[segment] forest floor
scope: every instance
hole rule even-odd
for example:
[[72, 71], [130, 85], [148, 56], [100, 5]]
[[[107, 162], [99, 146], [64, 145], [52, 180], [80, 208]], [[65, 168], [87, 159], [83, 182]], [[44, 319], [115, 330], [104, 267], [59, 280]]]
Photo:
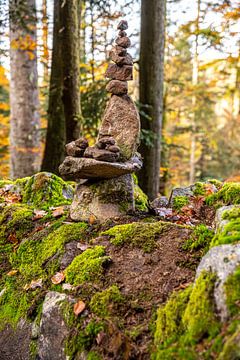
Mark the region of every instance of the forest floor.
[[[50, 205], [46, 202], [54, 199], [53, 193], [47, 194], [45, 190], [53, 185], [40, 180], [43, 194], [38, 203], [34, 203], [31, 191], [27, 188], [29, 179], [21, 186], [3, 185], [1, 192], [2, 200], [0, 222], [1, 265], [0, 272], [0, 300], [1, 304], [0, 317], [0, 345], [3, 360], [36, 359], [65, 359], [65, 353], [71, 359], [81, 360], [116, 359], [136, 359], [149, 360], [156, 350], [153, 339], [156, 328], [157, 309], [166, 302], [172, 293], [187, 289], [194, 281], [198, 264], [205, 253], [213, 236], [215, 209], [205, 203], [206, 197], [212, 195], [208, 184], [205, 194], [196, 194], [180, 206], [176, 203], [174, 208], [160, 216], [149, 212], [139, 211], [121, 218], [109, 220], [102, 224], [92, 221], [88, 223], [73, 223], [69, 217], [69, 205], [58, 195], [55, 202]], [[54, 307], [54, 311], [45, 317], [46, 308], [45, 304], [48, 294], [52, 296], [65, 295], [63, 308]], [[61, 193], [66, 193], [69, 185], [62, 183]], [[37, 328], [37, 335], [32, 335], [33, 323]], [[84, 306], [80, 311], [76, 310], [75, 305]], [[211, 345], [203, 345], [203, 351]], [[187, 200], [180, 196], [177, 200]], [[164, 213], [164, 209], [160, 209], [160, 214]], [[209, 359], [216, 358], [212, 354]]]

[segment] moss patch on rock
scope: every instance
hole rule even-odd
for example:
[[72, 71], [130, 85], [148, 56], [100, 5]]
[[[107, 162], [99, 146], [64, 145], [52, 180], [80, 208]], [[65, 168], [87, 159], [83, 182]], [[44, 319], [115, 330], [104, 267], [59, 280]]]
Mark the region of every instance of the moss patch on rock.
[[218, 207], [225, 205], [236, 204], [240, 204], [240, 183], [228, 182], [230, 183], [224, 183], [223, 185], [218, 192], [208, 196], [206, 199], [206, 203], [209, 205], [214, 205]]
[[209, 340], [213, 339], [219, 333], [220, 325], [215, 313], [213, 297], [213, 292], [215, 279], [215, 275], [211, 273], [203, 272], [197, 280], [194, 287], [190, 287], [181, 292], [172, 295], [166, 305], [158, 310], [158, 315], [156, 324], [155, 339], [156, 351], [153, 355], [153, 359], [197, 359], [195, 346], [205, 338]]
[[131, 176], [133, 177], [134, 187], [134, 193], [135, 209], [139, 211], [142, 211], [147, 212], [148, 210], [148, 198], [147, 196], [138, 185], [138, 179], [136, 175], [134, 174]]
[[45, 172], [43, 172], [32, 176], [27, 182], [24, 188], [22, 202], [32, 205], [37, 208], [46, 209], [53, 206], [57, 206], [71, 203], [73, 196], [73, 188], [65, 182], [59, 177], [53, 174]]
[[238, 267], [234, 274], [230, 275], [224, 285], [225, 287], [226, 298], [226, 302], [230, 315], [233, 316], [239, 314], [240, 310], [240, 267]]
[[[0, 316], [1, 328], [8, 322], [14, 327], [21, 317], [36, 315], [37, 309], [41, 304], [44, 297], [42, 287], [49, 282], [50, 278], [55, 272], [59, 270], [59, 260], [64, 251], [64, 245], [68, 242], [75, 240], [80, 240], [84, 236], [87, 226], [85, 223], [62, 224], [58, 219], [48, 230], [50, 234], [46, 235], [46, 229], [38, 232], [31, 237], [24, 240], [20, 245], [16, 252], [11, 254], [10, 259], [12, 269], [16, 271], [16, 274], [4, 277], [1, 283], [1, 287], [4, 288], [4, 292], [0, 299]], [[39, 282], [43, 285], [34, 286]]]
[[232, 244], [240, 241], [240, 218], [238, 218], [232, 220], [224, 226], [223, 230], [217, 233], [213, 238], [211, 242], [210, 247], [226, 244]]
[[72, 262], [65, 270], [66, 280], [70, 283], [74, 285], [79, 285], [85, 282], [90, 281], [96, 281], [100, 278], [103, 273], [104, 269], [103, 265], [109, 261], [111, 261], [109, 257], [105, 255], [105, 248], [102, 246], [96, 246], [86, 250], [81, 254], [76, 257]]
[[173, 209], [177, 211], [181, 211], [181, 209], [185, 206], [189, 204], [189, 198], [186, 196], [176, 196], [175, 198], [174, 196], [173, 203]]
[[143, 223], [134, 222], [130, 224], [117, 225], [110, 229], [101, 233], [101, 235], [106, 235], [110, 236], [110, 242], [117, 246], [121, 246], [125, 244], [130, 244], [136, 247], [143, 249], [143, 251], [148, 253], [153, 251], [157, 245], [156, 241], [157, 237], [170, 227], [175, 225], [165, 222]]
[[119, 304], [119, 303], [123, 302], [124, 299], [121, 293], [116, 285], [113, 285], [107, 289], [97, 293], [92, 297], [90, 304], [90, 308], [93, 313], [102, 318], [109, 317], [115, 304]]

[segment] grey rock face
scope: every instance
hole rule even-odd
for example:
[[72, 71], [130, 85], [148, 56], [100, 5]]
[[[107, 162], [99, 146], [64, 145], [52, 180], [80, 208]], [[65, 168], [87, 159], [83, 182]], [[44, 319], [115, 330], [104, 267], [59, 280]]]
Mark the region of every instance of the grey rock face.
[[173, 205], [173, 201], [175, 197], [179, 196], [183, 196], [190, 197], [194, 195], [193, 193], [194, 189], [194, 185], [190, 185], [190, 186], [183, 188], [174, 188], [171, 193], [169, 200], [169, 205], [171, 206]]
[[3, 331], [0, 332], [0, 359], [5, 360], [30, 360], [30, 353], [31, 331], [31, 324], [21, 318], [15, 330], [9, 325], [6, 326]]
[[128, 211], [134, 210], [133, 185], [133, 181], [131, 175], [127, 174], [114, 179], [104, 180], [92, 183], [88, 182], [78, 185], [70, 211], [70, 217], [75, 221], [88, 221], [91, 216], [102, 222], [110, 218], [119, 217]]
[[138, 112], [135, 105], [131, 99], [128, 95], [118, 96], [113, 94], [110, 100], [105, 111], [101, 126], [99, 132], [99, 138], [106, 136], [111, 136], [115, 139], [118, 146], [120, 147], [121, 153], [125, 159], [130, 159], [134, 154], [136, 152], [139, 141], [140, 133], [140, 120]]
[[137, 171], [141, 169], [142, 163], [140, 159], [136, 156], [124, 163], [113, 163], [105, 162], [89, 158], [82, 158], [66, 157], [63, 163], [60, 165], [59, 170], [64, 179], [69, 180], [92, 179], [108, 179], [113, 178]]
[[218, 209], [216, 213], [215, 220], [215, 226], [216, 232], [220, 232], [224, 230], [224, 228], [229, 222], [229, 220], [223, 218], [223, 214], [227, 211], [233, 210], [235, 208], [240, 208], [240, 206], [238, 205], [227, 205], [229, 206], [224, 206]]
[[240, 244], [230, 245], [232, 244], [227, 244], [214, 247], [208, 251], [208, 252], [202, 259], [197, 269], [196, 276], [196, 280], [203, 270], [215, 272], [217, 275], [218, 279], [215, 285], [214, 296], [218, 312], [222, 321], [227, 320], [228, 316], [228, 310], [226, 304], [226, 296], [224, 290], [224, 285], [228, 277], [234, 273], [236, 269], [240, 264]]
[[38, 358], [41, 360], [66, 360], [66, 356], [64, 352], [64, 343], [69, 333], [68, 329], [64, 321], [62, 312], [61, 311], [61, 305], [63, 301], [71, 301], [70, 297], [62, 293], [52, 291], [47, 293], [43, 304], [42, 315], [40, 325], [40, 335], [38, 341]]

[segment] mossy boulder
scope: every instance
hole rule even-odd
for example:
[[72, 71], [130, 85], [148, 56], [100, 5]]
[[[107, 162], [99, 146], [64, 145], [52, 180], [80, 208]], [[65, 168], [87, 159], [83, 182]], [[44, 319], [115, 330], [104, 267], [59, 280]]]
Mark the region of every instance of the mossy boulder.
[[45, 209], [52, 207], [61, 205], [70, 204], [73, 198], [73, 190], [72, 186], [68, 184], [56, 175], [46, 172], [41, 172], [43, 173], [38, 173], [29, 178], [24, 187], [22, 194], [22, 201], [27, 204], [32, 205], [36, 208]]
[[240, 204], [240, 183], [228, 182], [229, 183], [224, 183], [222, 187], [215, 193], [210, 195], [206, 198], [206, 203], [209, 205], [214, 205], [218, 207], [225, 205]]
[[134, 175], [136, 174], [132, 175], [134, 184], [134, 193], [135, 209], [139, 211], [143, 211], [146, 212], [149, 210], [148, 207], [149, 203], [147, 195], [145, 194], [139, 186], [138, 183], [138, 179], [136, 175]]

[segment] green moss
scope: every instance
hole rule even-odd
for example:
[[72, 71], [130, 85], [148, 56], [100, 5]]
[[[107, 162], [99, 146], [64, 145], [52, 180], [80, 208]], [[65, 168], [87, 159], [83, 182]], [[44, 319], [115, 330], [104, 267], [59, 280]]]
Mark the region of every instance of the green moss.
[[238, 267], [234, 274], [230, 275], [224, 285], [225, 289], [226, 297], [226, 302], [230, 315], [233, 316], [239, 314], [240, 308], [240, 267]]
[[204, 195], [205, 195], [206, 191], [206, 184], [201, 182], [198, 182], [194, 184], [194, 188], [193, 193], [195, 196]]
[[215, 179], [209, 179], [207, 182], [216, 186], [217, 189], [220, 189], [222, 187], [223, 183], [222, 181]]
[[38, 288], [35, 290], [30, 288], [29, 290], [24, 289], [25, 285], [29, 285], [32, 281], [42, 279], [44, 285], [54, 273], [59, 270], [59, 259], [64, 250], [64, 246], [67, 242], [80, 239], [84, 236], [87, 225], [84, 223], [62, 224], [58, 221], [59, 228], [55, 229], [55, 223], [49, 231], [53, 230], [46, 237], [46, 230], [39, 231], [31, 238], [23, 241], [16, 252], [11, 254], [11, 262], [12, 268], [18, 270], [16, 276], [6, 276], [2, 286], [6, 289], [3, 295], [0, 299], [0, 322], [2, 327], [7, 322], [14, 325], [18, 322], [21, 317], [26, 318], [29, 308], [33, 306], [41, 295], [42, 289]]
[[131, 176], [133, 177], [134, 187], [134, 192], [135, 208], [136, 210], [141, 211], [147, 212], [148, 210], [148, 199], [147, 195], [143, 192], [141, 188], [139, 187], [138, 182], [137, 176], [134, 174]]
[[188, 197], [186, 196], [176, 196], [175, 198], [174, 196], [173, 203], [173, 209], [177, 211], [181, 211], [181, 210], [184, 206], [188, 205], [189, 201]]
[[[173, 360], [198, 359], [198, 351], [196, 347], [203, 339], [213, 346], [216, 338], [220, 330], [220, 324], [215, 314], [214, 309], [213, 293], [215, 280], [215, 275], [211, 273], [202, 272], [194, 286], [172, 295], [166, 305], [158, 310], [157, 324], [154, 338], [156, 349], [152, 357], [154, 359], [169, 359]], [[215, 349], [220, 348], [219, 343], [219, 339], [215, 345]], [[205, 354], [207, 353], [204, 349]]]
[[0, 216], [0, 243], [6, 242], [6, 239], [9, 235], [14, 233], [14, 235], [19, 242], [34, 226], [32, 220], [33, 214], [33, 210], [29, 207], [19, 204], [11, 204], [13, 205], [6, 206]]
[[109, 316], [111, 315], [111, 311], [114, 305], [123, 302], [123, 297], [121, 293], [116, 285], [114, 285], [101, 292], [96, 293], [92, 298], [90, 303], [90, 307], [91, 311], [100, 317], [104, 318]]
[[203, 338], [204, 336], [208, 336], [210, 338], [214, 338], [219, 330], [219, 324], [216, 317], [214, 313], [214, 305], [213, 296], [214, 286], [216, 278], [216, 274], [205, 272], [203, 271], [197, 280], [192, 292], [187, 306], [182, 319], [186, 331], [185, 335], [185, 339], [190, 342], [196, 342]]
[[208, 229], [207, 225], [201, 224], [195, 227], [189, 239], [185, 241], [183, 245], [182, 246], [183, 250], [192, 251], [198, 250], [200, 249], [204, 249], [205, 253], [208, 250], [210, 243], [214, 235], [214, 234], [213, 230]]
[[225, 225], [223, 230], [217, 233], [213, 238], [210, 245], [210, 248], [214, 246], [218, 246], [218, 245], [235, 243], [240, 241], [240, 218], [236, 218], [238, 219], [231, 220], [228, 224]]
[[218, 192], [208, 196], [206, 199], [206, 203], [209, 205], [215, 205], [220, 206], [234, 204], [240, 204], [240, 183], [236, 183], [231, 182], [227, 183], [226, 182]]
[[80, 240], [84, 235], [87, 225], [84, 223], [73, 223], [71, 224], [65, 224], [61, 226], [57, 229], [52, 232], [47, 236], [43, 238], [38, 241], [34, 238], [33, 239], [29, 239], [22, 243], [16, 253], [12, 257], [12, 264], [14, 268], [18, 268], [21, 274], [27, 279], [34, 277], [44, 276], [45, 270], [44, 272], [43, 265], [57, 253], [58, 257], [48, 264], [48, 273], [54, 273], [58, 264], [58, 259], [60, 255], [64, 252], [64, 245], [68, 242], [75, 240]]
[[218, 358], [218, 360], [239, 360], [240, 358], [240, 325], [237, 330], [233, 335], [228, 338], [224, 345], [223, 349]]
[[73, 193], [73, 188], [56, 175], [50, 173], [42, 172], [44, 173], [39, 173], [31, 177], [27, 182], [24, 189], [23, 193], [23, 197], [22, 201], [29, 204], [33, 205], [38, 208], [47, 209], [52, 206], [57, 206], [66, 204], [70, 204], [72, 199]]
[[183, 291], [173, 293], [165, 306], [158, 308], [157, 314], [156, 329], [154, 339], [156, 345], [167, 342], [170, 343], [179, 337], [183, 332], [183, 327], [182, 320], [183, 314], [186, 308], [192, 289], [191, 285]]
[[87, 354], [87, 360], [101, 360], [102, 358], [98, 353], [91, 351]]
[[235, 219], [240, 218], [240, 207], [235, 207], [230, 210], [225, 210], [222, 215], [222, 219], [232, 220]]
[[111, 259], [107, 256], [105, 256], [105, 248], [102, 246], [96, 246], [86, 250], [81, 254], [74, 258], [71, 264], [65, 269], [66, 281], [74, 285], [82, 284], [87, 281], [97, 281], [102, 275], [104, 270], [103, 265]]
[[4, 187], [6, 185], [11, 185], [15, 182], [8, 180], [0, 180], [0, 188]]
[[144, 252], [149, 252], [153, 251], [156, 247], [156, 238], [167, 229], [172, 225], [166, 222], [143, 223], [134, 222], [130, 224], [118, 225], [106, 231], [101, 233], [101, 235], [108, 235], [111, 237], [110, 242], [117, 246], [121, 246], [125, 244], [130, 244], [136, 247], [142, 248]]

